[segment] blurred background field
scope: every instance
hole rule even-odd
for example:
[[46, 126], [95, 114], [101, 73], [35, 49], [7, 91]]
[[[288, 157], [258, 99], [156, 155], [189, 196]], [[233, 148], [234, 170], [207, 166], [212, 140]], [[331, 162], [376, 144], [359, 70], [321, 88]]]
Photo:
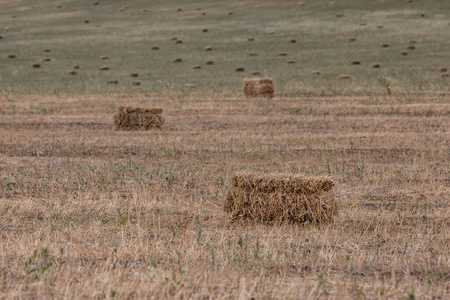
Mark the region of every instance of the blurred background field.
[[[243, 78], [250, 77], [252, 72], [260, 72], [261, 76], [272, 77], [280, 94], [289, 96], [308, 95], [364, 94], [369, 92], [418, 91], [448, 91], [450, 79], [440, 69], [449, 68], [450, 24], [450, 2], [444, 0], [422, 1], [359, 1], [355, 0], [335, 1], [237, 1], [97, 1], [52, 1], [19, 1], [5, 0], [1, 2], [0, 17], [0, 89], [4, 91], [25, 92], [100, 92], [141, 90], [164, 91], [205, 91], [223, 94], [240, 92]], [[134, 80], [141, 81], [141, 86], [131, 86]], [[138, 79], [130, 78], [130, 73], [139, 73]], [[118, 80], [118, 84], [107, 84], [107, 80]], [[106, 72], [98, 69], [105, 65], [110, 67]], [[72, 70], [74, 64], [80, 65], [80, 70]], [[181, 45], [172, 40], [175, 37], [182, 41]], [[348, 75], [349, 79], [339, 79], [342, 74]], [[235, 68], [244, 68], [244, 72], [235, 72]], [[77, 71], [77, 76], [69, 75], [69, 71]], [[40, 64], [41, 68], [32, 68], [32, 64]], [[15, 60], [7, 57], [11, 54], [16, 54]], [[212, 46], [212, 51], [206, 51], [205, 46]], [[174, 63], [174, 59], [182, 59], [182, 63]], [[205, 65], [206, 61], [213, 61], [214, 65]], [[377, 62], [381, 68], [371, 68]], [[193, 69], [193, 65], [199, 65], [202, 69]], [[100, 56], [107, 56], [108, 60], [101, 60]], [[352, 61], [359, 61], [360, 65], [353, 65]], [[157, 46], [160, 50], [150, 50]]]

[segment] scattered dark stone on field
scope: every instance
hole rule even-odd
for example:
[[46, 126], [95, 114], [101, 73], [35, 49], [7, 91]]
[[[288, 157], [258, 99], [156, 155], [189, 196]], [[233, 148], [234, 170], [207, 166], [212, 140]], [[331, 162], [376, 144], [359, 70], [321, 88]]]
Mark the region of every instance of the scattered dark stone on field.
[[410, 50], [414, 50], [415, 48], [415, 46], [412, 46], [412, 45], [407, 48]]
[[206, 61], [206, 63], [204, 64], [208, 65], [212, 65], [215, 63], [212, 61]]
[[159, 50], [159, 47], [158, 46], [155, 46], [151, 47], [151, 50]]
[[311, 72], [313, 75], [319, 75], [322, 73], [319, 71], [315, 70]]
[[376, 63], [374, 64], [372, 64], [372, 68], [380, 68], [380, 64]]
[[278, 56], [282, 57], [283, 56], [287, 56], [287, 53], [279, 53]]
[[337, 18], [341, 18], [344, 17], [344, 14], [337, 14], [336, 16]]
[[296, 62], [293, 60], [287, 60], [286, 62], [289, 64], [293, 64]]
[[343, 74], [339, 75], [339, 78], [342, 79], [349, 79], [350, 77], [350, 76], [346, 74]]
[[181, 44], [184, 42], [181, 40], [176, 40], [175, 44], [176, 43], [177, 44]]
[[248, 54], [250, 55], [248, 56], [257, 56], [258, 54], [253, 52]]
[[406, 56], [409, 54], [406, 52], [401, 52], [401, 55]]
[[75, 71], [71, 71], [67, 73], [70, 75], [75, 75], [79, 74]]
[[101, 66], [99, 69], [99, 70], [104, 71], [105, 70], [109, 70], [109, 67], [107, 66]]
[[9, 57], [8, 58], [12, 59], [16, 58], [16, 55], [12, 54], [11, 54], [7, 56]]
[[211, 51], [212, 50], [212, 46], [205, 46], [205, 48], [203, 48], [207, 51]]
[[251, 42], [255, 41], [255, 39], [253, 38], [248, 38], [248, 41]]
[[87, 20], [84, 20], [84, 23], [89, 23], [91, 21]]
[[297, 40], [294, 39], [290, 40], [290, 43], [296, 43], [296, 41]]
[[389, 46], [389, 44], [382, 44], [381, 47], [384, 48], [388, 48]]
[[109, 59], [108, 56], [101, 56], [100, 59], [103, 60]]
[[42, 61], [48, 62], [52, 60], [49, 58], [44, 58], [43, 57]]
[[107, 83], [110, 84], [118, 84], [118, 80], [108, 80]]
[[449, 76], [449, 74], [448, 73], [445, 73], [441, 74], [441, 77], [446, 78], [450, 77]]
[[208, 32], [208, 28], [207, 30], [206, 28], [201, 31], [203, 32]]
[[360, 61], [352, 61], [352, 63], [350, 64], [355, 65], [360, 65]]
[[138, 73], [132, 73], [131, 72], [130, 77], [138, 77], [139, 76]]
[[201, 66], [199, 65], [195, 65], [191, 68], [196, 69], [201, 69]]
[[80, 69], [80, 66], [76, 64], [74, 64], [73, 67], [73, 69]]
[[357, 40], [356, 38], [350, 38], [349, 41], [353, 42]]
[[39, 64], [33, 64], [32, 67], [35, 68], [39, 68], [42, 66]]
[[182, 61], [182, 59], [178, 58], [179, 59], [175, 59], [174, 62], [177, 63], [181, 63]]
[[139, 81], [133, 81], [132, 84], [134, 86], [140, 86], [141, 84], [141, 82]]
[[377, 28], [379, 29], [383, 29], [385, 27], [382, 25], [378, 25]]
[[243, 68], [237, 68], [236, 67], [235, 72], [243, 72], [246, 70]]
[[448, 71], [447, 68], [440, 68], [439, 71], [442, 72], [447, 72]]
[[252, 72], [251, 75], [254, 76], [259, 76], [262, 74], [260, 72], [256, 71], [254, 72]]
[[45, 49], [44, 52], [51, 52], [51, 50], [49, 49]]

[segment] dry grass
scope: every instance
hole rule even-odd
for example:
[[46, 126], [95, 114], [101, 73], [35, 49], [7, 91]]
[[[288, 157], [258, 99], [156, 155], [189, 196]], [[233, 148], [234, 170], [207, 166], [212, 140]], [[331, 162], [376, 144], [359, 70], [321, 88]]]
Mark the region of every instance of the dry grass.
[[[0, 123], [0, 266], [1, 298], [118, 298], [272, 298], [311, 299], [390, 298], [447, 299], [449, 294], [450, 196], [449, 186], [450, 142], [448, 137], [450, 102], [449, 94], [396, 94], [391, 96], [249, 99], [179, 94], [56, 95], [52, 96], [2, 94], [0, 100], [2, 119]], [[338, 182], [331, 192], [338, 204], [338, 213], [330, 224], [319, 226], [297, 225], [227, 225], [228, 215], [222, 210], [231, 175], [241, 170], [271, 173], [276, 172], [331, 176]], [[111, 118], [119, 106], [138, 106], [163, 107], [166, 121], [161, 131], [114, 131]]]

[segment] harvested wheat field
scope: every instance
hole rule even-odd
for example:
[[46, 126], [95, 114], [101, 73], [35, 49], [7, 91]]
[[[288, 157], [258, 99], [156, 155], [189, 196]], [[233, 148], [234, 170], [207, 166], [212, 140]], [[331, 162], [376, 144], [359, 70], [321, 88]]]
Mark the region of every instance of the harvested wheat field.
[[2, 0], [0, 7], [1, 54], [0, 61], [0, 299], [450, 299], [450, 123], [449, 32], [450, 4], [449, 0], [405, 1], [316, 0], [303, 2], [266, 0], [166, 1], [64, 1]]

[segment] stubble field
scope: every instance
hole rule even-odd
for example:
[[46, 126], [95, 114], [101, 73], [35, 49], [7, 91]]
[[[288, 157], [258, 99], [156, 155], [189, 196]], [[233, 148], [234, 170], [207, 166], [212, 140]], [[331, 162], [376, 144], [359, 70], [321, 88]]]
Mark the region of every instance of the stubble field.
[[[253, 2], [174, 2], [169, 5], [156, 1], [153, 8], [142, 1], [132, 1], [124, 12], [132, 21], [141, 20], [144, 7], [154, 19], [132, 23], [125, 17], [117, 19], [124, 1], [109, 1], [85, 10], [79, 1], [4, 1], [0, 16], [1, 25], [10, 26], [0, 43], [27, 60], [1, 59], [0, 130], [0, 299], [136, 299], [143, 298], [212, 299], [447, 299], [450, 294], [450, 134], [450, 96], [447, 79], [438, 68], [446, 67], [446, 2], [441, 0], [429, 6], [418, 3], [376, 1], [368, 3], [368, 8], [350, 6], [357, 1], [297, 3]], [[223, 206], [232, 173], [241, 170], [329, 175], [337, 182], [332, 192], [338, 204], [338, 213], [330, 225], [292, 224], [275, 225], [230, 223]], [[161, 131], [114, 131], [113, 117], [119, 106], [162, 107], [165, 123]], [[278, 91], [273, 99], [245, 99], [241, 93], [243, 80], [253, 70], [274, 78]], [[100, 26], [130, 32], [162, 28], [130, 46], [133, 35], [106, 31], [94, 38], [95, 16], [103, 18]], [[62, 16], [49, 18], [58, 3], [78, 17], [63, 20], [81, 23], [71, 29], [72, 35], [59, 33]], [[222, 30], [200, 46], [189, 45], [189, 38], [198, 41], [204, 27]], [[51, 48], [52, 60], [36, 71], [29, 66], [41, 56], [42, 49]], [[357, 26], [358, 39], [368, 39], [357, 48], [347, 45]], [[396, 56], [415, 39], [415, 47], [403, 62]], [[184, 33], [183, 51], [166, 39]], [[143, 50], [157, 43], [162, 48], [156, 58]], [[138, 72], [141, 86], [133, 87], [129, 72]], [[66, 74], [76, 62], [81, 66], [76, 77]], [[97, 69], [102, 63], [112, 66], [106, 75]], [[231, 23], [217, 16], [224, 12], [223, 18], [236, 17], [240, 22]], [[174, 65], [173, 59], [182, 56], [187, 65]], [[297, 56], [284, 58], [276, 56], [281, 50]], [[272, 16], [263, 25], [257, 13]], [[48, 13], [46, 18], [32, 18], [33, 12]], [[246, 55], [254, 50], [260, 52], [253, 61]], [[111, 78], [120, 80], [117, 86], [106, 85]], [[104, 5], [103, 15], [90, 10]], [[381, 69], [370, 68], [371, 62], [381, 63]], [[246, 67], [243, 74], [234, 72], [235, 67]], [[390, 48], [379, 48], [390, 37]], [[203, 65], [208, 58], [215, 61], [214, 66]], [[191, 69], [191, 64], [202, 64], [201, 70]], [[202, 45], [212, 45], [213, 50], [205, 52]], [[351, 65], [353, 59], [361, 60], [362, 65]], [[51, 45], [46, 38], [53, 27]], [[107, 64], [98, 56], [109, 55]], [[286, 64], [285, 59], [294, 59], [296, 64]], [[16, 28], [9, 24], [12, 13]], [[125, 55], [133, 50], [141, 56]], [[338, 79], [344, 72], [350, 79]], [[19, 23], [22, 16], [30, 23]], [[80, 26], [93, 27], [82, 32]], [[37, 47], [18, 47], [30, 43]], [[37, 31], [30, 37], [30, 27]], [[322, 71], [313, 77], [312, 70]]]

